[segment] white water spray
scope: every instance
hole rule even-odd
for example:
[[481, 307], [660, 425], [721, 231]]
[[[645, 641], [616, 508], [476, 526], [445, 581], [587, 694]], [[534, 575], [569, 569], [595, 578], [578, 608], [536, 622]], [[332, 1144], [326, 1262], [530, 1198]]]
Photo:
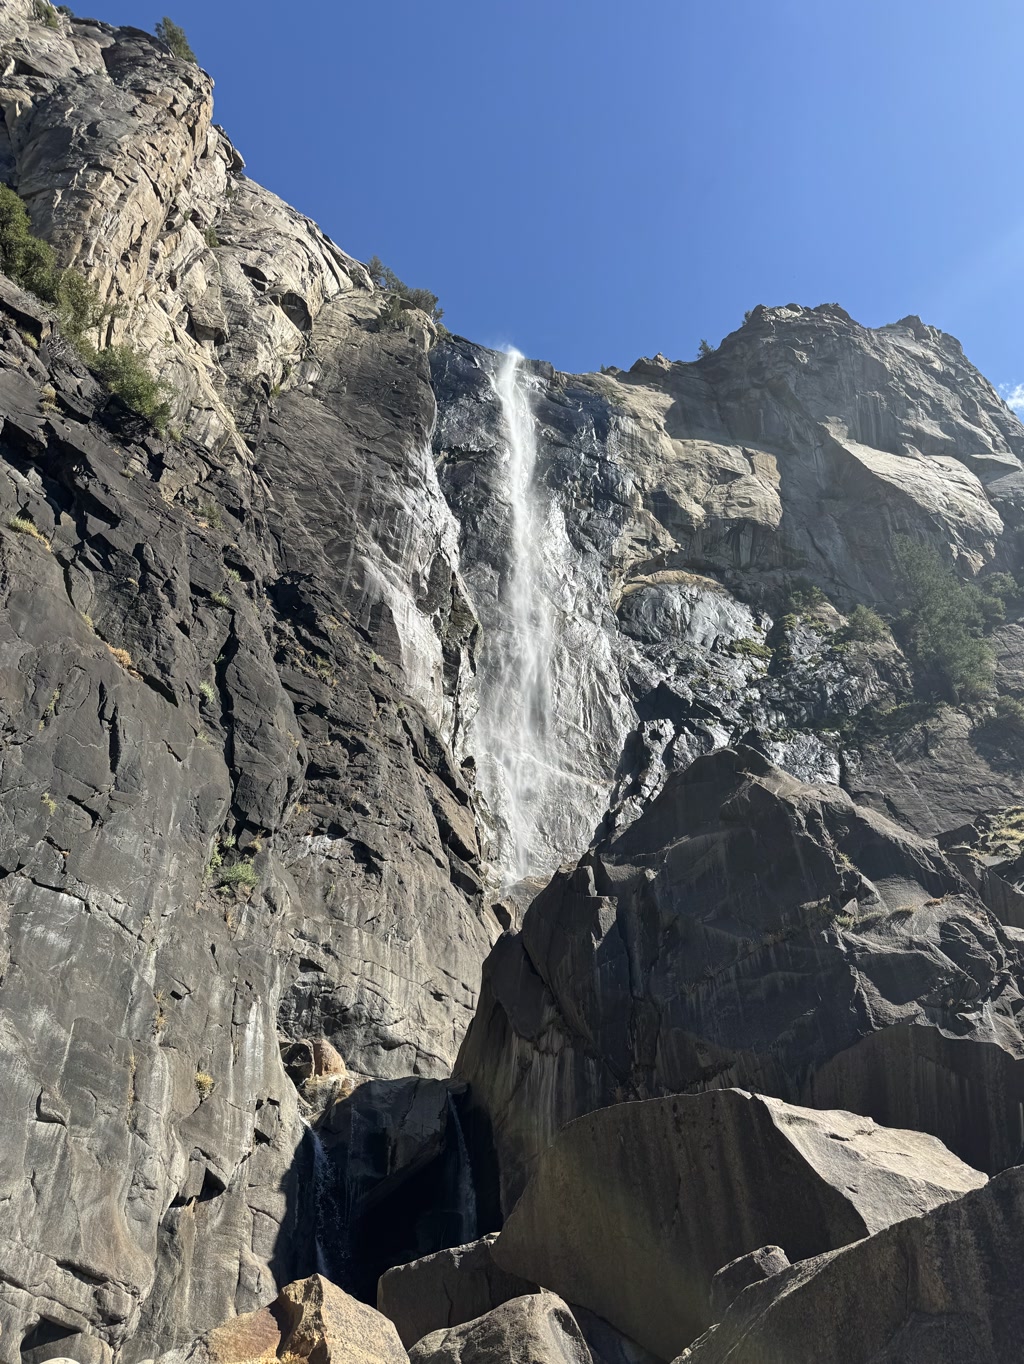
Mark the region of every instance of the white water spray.
[[537, 449], [534, 417], [530, 405], [530, 376], [521, 368], [522, 354], [510, 348], [493, 382], [500, 403], [507, 449], [507, 494], [510, 511], [510, 563], [501, 595], [505, 613], [500, 628], [491, 633], [482, 667], [480, 712], [476, 726], [483, 788], [507, 829], [510, 846], [502, 849], [502, 861], [515, 879], [535, 870], [531, 853], [550, 778], [549, 723], [551, 712], [551, 665], [554, 642], [554, 618], [547, 567], [550, 513], [535, 484]]

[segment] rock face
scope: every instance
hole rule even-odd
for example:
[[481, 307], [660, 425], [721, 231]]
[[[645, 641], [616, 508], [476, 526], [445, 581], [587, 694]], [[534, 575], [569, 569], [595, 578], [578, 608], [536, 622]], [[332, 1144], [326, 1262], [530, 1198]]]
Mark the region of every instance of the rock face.
[[[630, 372], [568, 377], [541, 363], [508, 364], [388, 298], [316, 225], [255, 184], [213, 114], [211, 77], [143, 33], [8, 0], [0, 8], [0, 171], [62, 260], [86, 273], [111, 309], [97, 342], [130, 343], [169, 386], [173, 420], [162, 438], [98, 385], [37, 300], [0, 275], [0, 1061], [7, 1127], [0, 1148], [0, 1340], [24, 1363], [135, 1364], [265, 1303], [335, 1252], [335, 1274], [367, 1296], [387, 1265], [495, 1227], [495, 1170], [470, 1187], [466, 1145], [482, 1168], [492, 1133], [508, 1193], [563, 1121], [618, 1097], [736, 1084], [923, 1127], [989, 1170], [1014, 1159], [1020, 1139], [1017, 856], [947, 861], [918, 835], [999, 820], [1020, 798], [1024, 743], [1015, 725], [948, 706], [920, 709], [908, 661], [893, 638], [843, 640], [844, 615], [857, 601], [897, 604], [891, 533], [934, 545], [959, 572], [1019, 571], [1024, 431], [950, 338], [912, 319], [869, 331], [835, 307], [757, 309], [713, 356], [693, 364], [640, 360]], [[493, 751], [502, 664], [526, 631], [545, 679], [530, 742]], [[462, 1069], [474, 1084], [469, 1104], [446, 1082], [478, 1000], [480, 963], [561, 861], [574, 863], [595, 838], [601, 849], [555, 879], [495, 953]], [[819, 795], [763, 774], [689, 764], [746, 739]], [[540, 735], [546, 772], [517, 849], [502, 774], [536, 770]], [[1024, 690], [1024, 625], [1011, 617], [993, 637], [1003, 692]], [[536, 600], [522, 608], [523, 508], [535, 533]], [[709, 769], [717, 803], [664, 836], [673, 801], [704, 803]], [[798, 578], [833, 600], [788, 602]], [[841, 798], [833, 784], [902, 825], [903, 832]], [[513, 867], [540, 879], [498, 889]]]
[[538, 1292], [536, 1284], [503, 1270], [493, 1261], [492, 1250], [495, 1239], [493, 1234], [472, 1243], [440, 1251], [430, 1256], [394, 1267], [380, 1278], [377, 1295], [377, 1309], [394, 1322], [404, 1345], [408, 1348], [429, 1334], [472, 1321], [511, 1299]]
[[742, 1290], [754, 1283], [759, 1283], [781, 1272], [790, 1266], [790, 1260], [780, 1246], [765, 1246], [741, 1256], [725, 1265], [715, 1273], [712, 1279], [709, 1299], [711, 1319], [717, 1322]]
[[[434, 410], [427, 356], [428, 326], [377, 332], [379, 300], [366, 276], [304, 219], [246, 181], [227, 140], [210, 127], [209, 79], [140, 32], [58, 18], [53, 30], [18, 0], [0, 12], [4, 173], [26, 198], [35, 221], [110, 294], [139, 300], [117, 325], [177, 387], [175, 440], [159, 438], [104, 394], [57, 335], [41, 305], [4, 281], [0, 297], [0, 712], [4, 737], [0, 831], [0, 1061], [8, 1116], [0, 1172], [11, 1215], [0, 1238], [0, 1317], [4, 1340], [105, 1361], [130, 1342], [134, 1359], [173, 1347], [234, 1312], [251, 1310], [315, 1264], [311, 1144], [278, 1045], [327, 1038], [356, 1078], [447, 1075], [474, 1004], [480, 963], [499, 927], [483, 902], [472, 778], [453, 755], [473, 618], [460, 585], [456, 536], [427, 452]], [[216, 205], [218, 248], [203, 235]]]
[[[553, 718], [543, 738], [545, 797], [532, 805], [531, 869], [552, 869], [586, 843], [598, 824], [632, 819], [670, 772], [754, 729], [772, 759], [802, 779], [841, 782], [861, 800], [930, 835], [979, 811], [1014, 801], [1024, 755], [1018, 743], [992, 742], [958, 711], [902, 720], [893, 733], [842, 739], [837, 731], [868, 705], [884, 710], [910, 699], [904, 661], [891, 644], [837, 649], [835, 612], [809, 613], [797, 621], [778, 593], [796, 575], [842, 604], [865, 601], [895, 608], [903, 593], [892, 544], [897, 533], [934, 544], [965, 572], [1015, 565], [1024, 429], [964, 358], [958, 342], [913, 318], [874, 331], [858, 326], [840, 307], [756, 309], [713, 355], [691, 365], [657, 359], [599, 376], [566, 376], [540, 364], [521, 365], [521, 383], [536, 420], [534, 586], [554, 618], [548, 689]], [[440, 409], [434, 438], [443, 489], [458, 519], [463, 572], [484, 636], [477, 687], [482, 709], [471, 727], [471, 742], [487, 745], [493, 711], [508, 705], [508, 650], [485, 642], [508, 634], [514, 586], [515, 474], [497, 356], [462, 341], [436, 348], [431, 365]], [[483, 764], [480, 777], [497, 818], [497, 850], [509, 866], [508, 788], [500, 766]]]
[[777, 1360], [827, 1359], [832, 1364], [1000, 1364], [1019, 1355], [1024, 1321], [1024, 1298], [1016, 1268], [1024, 1235], [1024, 1175], [1018, 1169], [1000, 1175], [983, 1188], [920, 1217], [901, 1222], [858, 1244], [808, 1261], [742, 1292], [722, 1321], [682, 1354], [678, 1364], [757, 1364]]
[[470, 1084], [476, 1130], [493, 1141], [500, 1165], [504, 1208], [510, 1210], [537, 1155], [572, 1117], [625, 1098], [739, 1086], [818, 1107], [847, 1107], [886, 1124], [931, 1132], [972, 1165], [992, 1171], [1015, 1161], [1020, 1147], [1018, 1106], [1024, 1099], [1024, 1043], [1019, 1029], [1021, 948], [1017, 933], [999, 923], [934, 846], [853, 803], [837, 788], [801, 784], [750, 750], [722, 750], [673, 776], [643, 816], [618, 837], [558, 874], [527, 912], [520, 933], [502, 937], [486, 965], [480, 1006], [462, 1050], [457, 1073]]
[[592, 1364], [591, 1353], [570, 1308], [554, 1294], [545, 1292], [510, 1300], [475, 1320], [428, 1335], [410, 1350], [411, 1364], [504, 1364], [508, 1360], [528, 1361], [532, 1364]]
[[493, 1248], [496, 1263], [598, 1313], [661, 1359], [671, 1359], [710, 1323], [709, 1300], [712, 1278], [721, 1266], [768, 1243], [780, 1246], [791, 1259], [804, 1259], [852, 1242], [985, 1184], [985, 1177], [956, 1159], [935, 1138], [885, 1128], [845, 1112], [806, 1110], [732, 1089], [708, 1094], [620, 1104], [590, 1114], [567, 1126], [543, 1155]]
[[252, 1364], [284, 1358], [316, 1364], [406, 1364], [407, 1358], [392, 1323], [318, 1274], [288, 1285], [270, 1305], [255, 1312], [237, 1317], [210, 1332], [183, 1355], [187, 1364]]

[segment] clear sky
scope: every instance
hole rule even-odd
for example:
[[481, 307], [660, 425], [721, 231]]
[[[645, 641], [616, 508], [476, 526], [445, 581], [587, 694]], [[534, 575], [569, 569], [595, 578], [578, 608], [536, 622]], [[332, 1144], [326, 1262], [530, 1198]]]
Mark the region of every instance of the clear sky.
[[[236, 141], [252, 176], [316, 219], [346, 251], [364, 260], [376, 252], [409, 283], [436, 291], [451, 329], [487, 344], [511, 343], [568, 371], [629, 364], [642, 353], [692, 359], [702, 336], [716, 344], [754, 304], [839, 302], [859, 321], [874, 326], [913, 313], [959, 337], [969, 357], [1006, 393], [1023, 382], [1024, 182], [1022, 175], [1024, 4], [1013, 0], [550, 0], [174, 0], [171, 13], [216, 81], [216, 118]], [[76, 0], [81, 13], [151, 29], [173, 0]]]

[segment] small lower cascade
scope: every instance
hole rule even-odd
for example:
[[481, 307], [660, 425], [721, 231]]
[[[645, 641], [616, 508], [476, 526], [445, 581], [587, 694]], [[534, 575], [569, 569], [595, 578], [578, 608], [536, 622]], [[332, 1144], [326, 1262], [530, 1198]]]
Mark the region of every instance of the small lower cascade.
[[337, 1176], [329, 1156], [317, 1131], [303, 1118], [303, 1124], [311, 1144], [313, 1155], [313, 1203], [314, 1237], [316, 1272], [339, 1283], [337, 1275], [345, 1230], [337, 1195]]
[[552, 510], [536, 487], [537, 444], [535, 422], [530, 403], [531, 377], [522, 365], [522, 354], [510, 348], [492, 382], [500, 403], [506, 447], [506, 493], [509, 509], [509, 562], [501, 593], [506, 617], [485, 641], [480, 684], [480, 712], [474, 725], [481, 785], [506, 834], [499, 838], [499, 860], [511, 881], [537, 870], [532, 852], [533, 837], [550, 778], [548, 754], [551, 707], [551, 663], [556, 631], [548, 560]]
[[456, 1143], [457, 1171], [456, 1176], [456, 1207], [455, 1212], [457, 1244], [466, 1244], [477, 1239], [479, 1232], [479, 1221], [476, 1196], [469, 1153], [457, 1107], [449, 1093], [448, 1100], [449, 1124], [454, 1128]]

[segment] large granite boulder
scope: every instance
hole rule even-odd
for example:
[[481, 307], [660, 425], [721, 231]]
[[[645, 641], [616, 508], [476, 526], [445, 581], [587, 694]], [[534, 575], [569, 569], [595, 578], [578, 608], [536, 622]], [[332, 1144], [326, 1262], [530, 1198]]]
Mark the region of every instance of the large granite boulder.
[[671, 1358], [710, 1323], [709, 1294], [715, 1271], [740, 1255], [771, 1243], [797, 1261], [849, 1243], [983, 1185], [987, 1178], [954, 1157], [934, 1137], [886, 1128], [846, 1112], [807, 1110], [735, 1090], [620, 1104], [591, 1113], [568, 1125], [543, 1155], [493, 1248], [497, 1264], [596, 1312], [662, 1359]]
[[1003, 1173], [978, 1190], [916, 1218], [900, 1222], [857, 1244], [807, 1261], [743, 1291], [720, 1322], [681, 1354], [678, 1364], [766, 1364], [827, 1360], [831, 1364], [1004, 1364], [1019, 1357], [1024, 1336], [1024, 1293], [1018, 1268], [1024, 1242], [1024, 1171], [1016, 1169]]
[[429, 1334], [468, 1322], [489, 1312], [508, 1300], [538, 1291], [537, 1284], [505, 1271], [494, 1262], [492, 1251], [496, 1233], [471, 1243], [443, 1250], [409, 1263], [397, 1265], [380, 1277], [377, 1294], [377, 1309], [395, 1323], [404, 1345], [408, 1348]]
[[472, 1321], [432, 1333], [413, 1346], [409, 1353], [411, 1364], [508, 1364], [512, 1361], [522, 1364], [592, 1364], [591, 1352], [569, 1307], [553, 1293], [541, 1292], [512, 1299]]
[[812, 1106], [847, 1108], [889, 1125], [930, 1131], [973, 1166], [991, 1171], [1013, 1163], [1020, 1149], [1019, 1106], [1024, 1100], [1024, 1042], [1018, 1022], [1022, 975], [1020, 937], [991, 914], [935, 845], [852, 803], [839, 789], [799, 783], [750, 749], [709, 754], [673, 776], [643, 816], [623, 833], [559, 873], [528, 910], [520, 933], [501, 937], [485, 967], [481, 1003], [460, 1055], [456, 1073], [470, 1085], [474, 1139], [497, 1152], [504, 1208], [510, 1210], [535, 1159], [563, 1125], [586, 1111], [627, 1098], [737, 1085]]
[[287, 1285], [272, 1303], [257, 1311], [233, 1319], [212, 1330], [183, 1354], [185, 1364], [253, 1364], [285, 1358], [295, 1364], [407, 1364], [407, 1356], [391, 1322], [369, 1307], [348, 1295], [320, 1274]]

